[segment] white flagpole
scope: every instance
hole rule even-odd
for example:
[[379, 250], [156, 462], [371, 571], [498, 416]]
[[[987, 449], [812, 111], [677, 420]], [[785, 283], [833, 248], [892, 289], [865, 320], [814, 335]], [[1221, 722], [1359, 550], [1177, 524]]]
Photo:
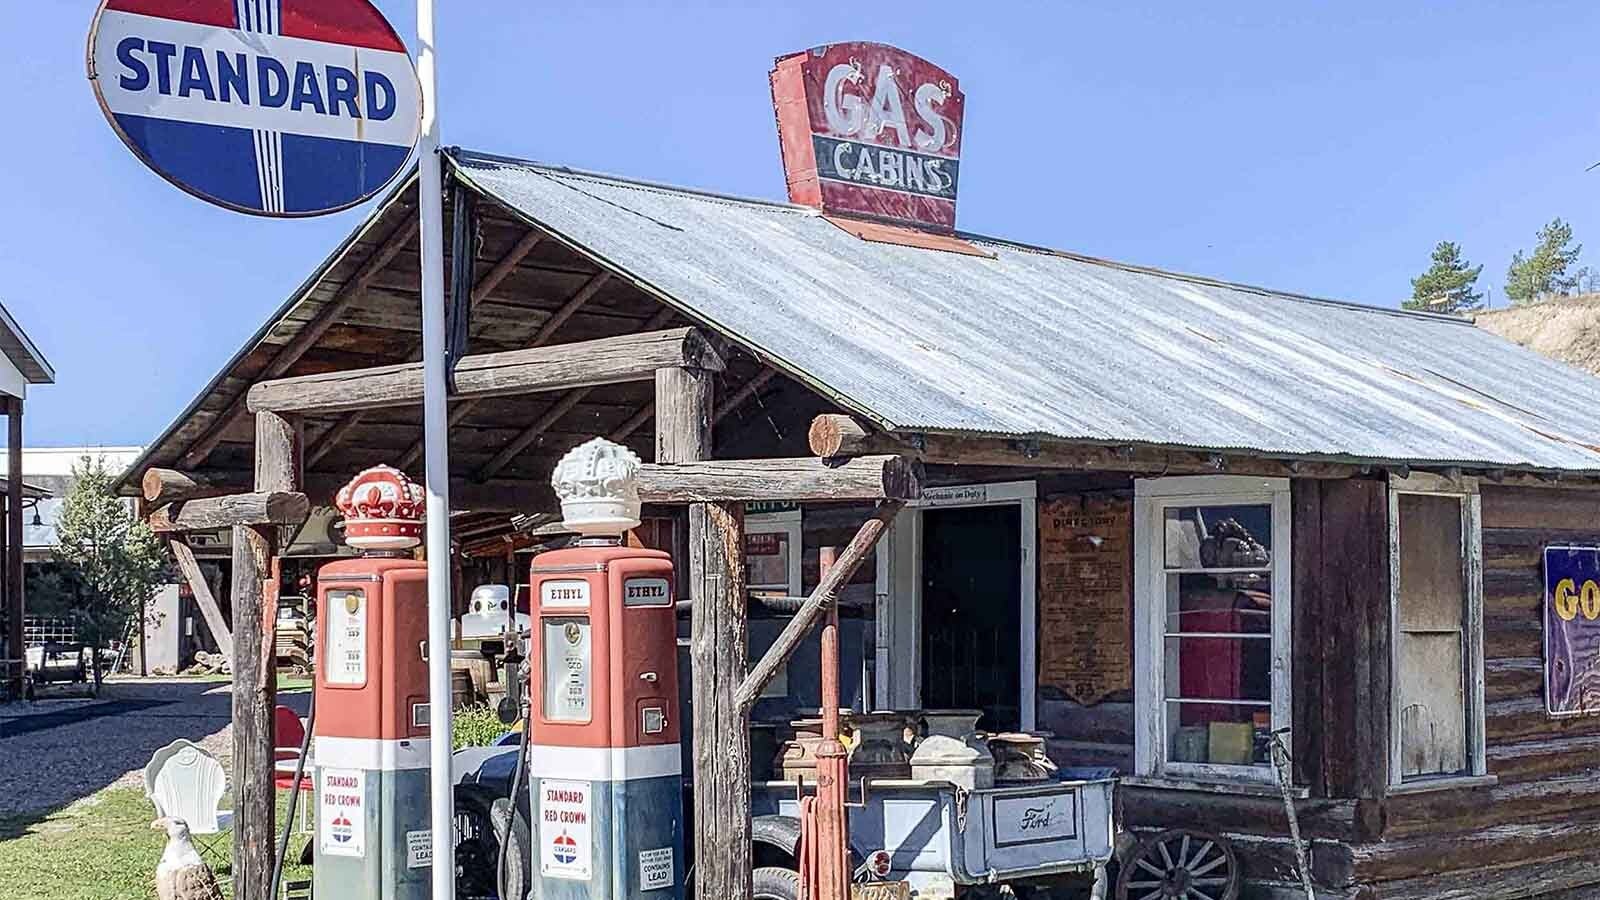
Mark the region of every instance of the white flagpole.
[[431, 833], [433, 900], [454, 900], [453, 805], [451, 766], [452, 731], [451, 658], [451, 595], [448, 492], [449, 478], [445, 350], [442, 191], [433, 0], [417, 0], [418, 70], [423, 111], [421, 140], [418, 153], [420, 174], [419, 187], [423, 348], [427, 575]]

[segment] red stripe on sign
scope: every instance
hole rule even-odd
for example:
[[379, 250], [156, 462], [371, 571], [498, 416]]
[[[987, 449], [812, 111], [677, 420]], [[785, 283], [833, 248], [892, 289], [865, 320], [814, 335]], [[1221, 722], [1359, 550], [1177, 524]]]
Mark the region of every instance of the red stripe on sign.
[[280, 33], [285, 36], [387, 51], [406, 52], [405, 45], [382, 14], [366, 0], [281, 0], [282, 25]]
[[238, 28], [234, 0], [108, 0], [105, 9], [232, 29]]

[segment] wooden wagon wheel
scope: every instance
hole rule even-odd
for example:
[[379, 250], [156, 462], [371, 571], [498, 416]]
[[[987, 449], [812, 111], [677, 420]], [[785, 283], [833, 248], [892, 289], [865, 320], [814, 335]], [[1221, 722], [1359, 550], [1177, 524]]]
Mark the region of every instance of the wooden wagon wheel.
[[1230, 843], [1219, 836], [1199, 831], [1172, 829], [1141, 840], [1134, 854], [1122, 865], [1117, 884], [1117, 900], [1235, 900], [1240, 890], [1240, 875], [1236, 857]]

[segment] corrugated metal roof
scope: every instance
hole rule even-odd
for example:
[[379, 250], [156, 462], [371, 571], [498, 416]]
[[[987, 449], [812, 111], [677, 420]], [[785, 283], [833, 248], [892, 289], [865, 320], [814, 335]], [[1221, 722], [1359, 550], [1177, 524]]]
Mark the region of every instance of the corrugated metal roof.
[[1473, 327], [1466, 320], [1341, 303], [1129, 266], [967, 234], [990, 258], [863, 241], [805, 207], [746, 200], [458, 151], [453, 156], [459, 175], [522, 215], [670, 301], [754, 347], [776, 365], [892, 430], [986, 433], [1362, 460], [1600, 471], [1600, 380]]

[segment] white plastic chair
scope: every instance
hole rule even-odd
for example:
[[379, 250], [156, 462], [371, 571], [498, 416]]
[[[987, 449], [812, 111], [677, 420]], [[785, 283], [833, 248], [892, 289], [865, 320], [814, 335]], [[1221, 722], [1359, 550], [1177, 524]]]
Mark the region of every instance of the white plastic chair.
[[215, 850], [222, 837], [231, 827], [233, 812], [219, 809], [219, 803], [227, 789], [227, 780], [221, 764], [208, 752], [189, 741], [179, 739], [158, 750], [144, 770], [145, 793], [154, 806], [159, 817], [183, 819], [192, 835], [198, 839], [203, 851], [221, 857]]

